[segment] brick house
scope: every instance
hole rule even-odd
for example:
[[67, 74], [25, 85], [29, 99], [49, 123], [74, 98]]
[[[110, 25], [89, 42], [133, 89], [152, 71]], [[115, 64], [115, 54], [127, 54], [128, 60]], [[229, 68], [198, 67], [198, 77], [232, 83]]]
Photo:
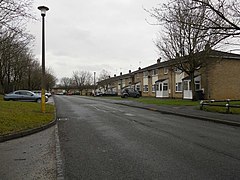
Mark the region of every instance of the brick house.
[[[142, 96], [150, 97], [165, 98], [175, 98], [192, 99], [192, 95], [190, 79], [187, 74], [182, 72], [176, 68], [176, 60], [172, 60], [161, 62], [158, 58], [157, 63], [144, 68], [140, 68], [136, 71], [132, 72], [130, 70], [128, 74], [113, 77], [104, 81], [109, 81], [111, 85], [111, 89], [118, 93], [120, 96], [122, 89], [127, 87], [131, 87], [136, 89], [141, 92]], [[207, 64], [202, 68], [195, 74], [195, 88], [197, 91], [201, 90], [204, 94], [204, 99], [240, 99], [240, 55], [218, 51], [212, 50], [207, 60]]]

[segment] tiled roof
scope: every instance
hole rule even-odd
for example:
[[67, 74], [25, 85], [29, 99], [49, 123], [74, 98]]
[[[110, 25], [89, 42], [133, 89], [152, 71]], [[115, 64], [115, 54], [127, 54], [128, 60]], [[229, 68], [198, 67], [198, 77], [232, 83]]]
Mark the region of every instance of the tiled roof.
[[[119, 76], [111, 77], [110, 79], [102, 80], [105, 81], [113, 81], [119, 79], [124, 79], [132, 77], [134, 74], [143, 72], [152, 70], [163, 67], [167, 67], [176, 64], [177, 60], [176, 59], [172, 59], [170, 60], [161, 62], [153, 64], [149, 66], [145, 67], [141, 69], [139, 69], [130, 73], [124, 74]], [[215, 50], [211, 50], [209, 56], [209, 57], [214, 58], [218, 58], [231, 59], [240, 60], [240, 54], [237, 54], [231, 53]], [[183, 62], [184, 61], [188, 59], [183, 58]], [[200, 53], [202, 53], [201, 51]], [[181, 56], [180, 58], [182, 58]]]

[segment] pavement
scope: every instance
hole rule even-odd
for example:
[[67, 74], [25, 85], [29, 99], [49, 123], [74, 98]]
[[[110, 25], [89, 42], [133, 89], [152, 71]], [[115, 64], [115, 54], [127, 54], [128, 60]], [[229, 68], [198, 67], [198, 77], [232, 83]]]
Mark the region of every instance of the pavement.
[[[146, 104], [134, 101], [128, 100], [114, 100], [106, 99], [97, 97], [99, 98], [94, 97], [94, 100], [99, 100], [108, 102], [121, 105], [127, 106], [144, 109], [158, 112], [166, 114], [171, 114], [184, 117], [193, 118], [197, 120], [211, 121], [212, 122], [224, 124], [234, 126], [240, 127], [240, 115], [230, 114], [217, 113], [213, 112], [208, 112], [203, 110], [199, 110], [197, 107], [191, 106], [161, 106], [150, 104]], [[0, 136], [0, 142], [1, 142], [21, 137], [35, 133], [43, 130], [50, 127], [56, 123], [56, 120], [53, 120], [51, 123], [46, 125], [39, 128], [27, 130], [27, 131], [9, 135], [5, 136]], [[52, 98], [52, 102], [54, 105], [54, 102]], [[87, 98], [93, 98], [91, 97], [84, 97]]]

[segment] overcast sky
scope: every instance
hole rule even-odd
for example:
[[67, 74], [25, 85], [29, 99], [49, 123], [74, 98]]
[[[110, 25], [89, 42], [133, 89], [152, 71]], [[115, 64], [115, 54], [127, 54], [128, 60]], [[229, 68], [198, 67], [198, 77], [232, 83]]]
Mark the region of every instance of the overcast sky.
[[[98, 76], [100, 71], [104, 69], [108, 71], [113, 75], [121, 72], [126, 73], [131, 69], [133, 71], [138, 69], [138, 67], [145, 67], [155, 63], [158, 57], [158, 52], [153, 41], [155, 41], [160, 27], [149, 25], [146, 20], [153, 21], [148, 14], [143, 8], [149, 9], [164, 1], [156, 0], [67, 0], [38, 0], [34, 5], [34, 10], [36, 10], [36, 15], [41, 19], [40, 12], [37, 8], [41, 4], [49, 7], [46, 17], [46, 66], [52, 68], [57, 78], [68, 77], [72, 76], [73, 71], [82, 70], [86, 70], [90, 72], [97, 72]], [[29, 23], [29, 27], [30, 33], [36, 36], [34, 52], [39, 60], [41, 60], [41, 21]]]

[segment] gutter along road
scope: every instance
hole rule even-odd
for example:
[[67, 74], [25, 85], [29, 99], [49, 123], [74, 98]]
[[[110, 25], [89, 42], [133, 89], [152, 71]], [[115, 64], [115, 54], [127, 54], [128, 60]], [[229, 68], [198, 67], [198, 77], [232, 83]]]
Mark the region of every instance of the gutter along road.
[[206, 121], [201, 121], [193, 119], [141, 109], [114, 104], [110, 102], [97, 100], [76, 96], [55, 96], [55, 104], [57, 108], [58, 130], [60, 142], [63, 172], [65, 179], [236, 179], [240, 177], [240, 134], [239, 127], [229, 126]]

